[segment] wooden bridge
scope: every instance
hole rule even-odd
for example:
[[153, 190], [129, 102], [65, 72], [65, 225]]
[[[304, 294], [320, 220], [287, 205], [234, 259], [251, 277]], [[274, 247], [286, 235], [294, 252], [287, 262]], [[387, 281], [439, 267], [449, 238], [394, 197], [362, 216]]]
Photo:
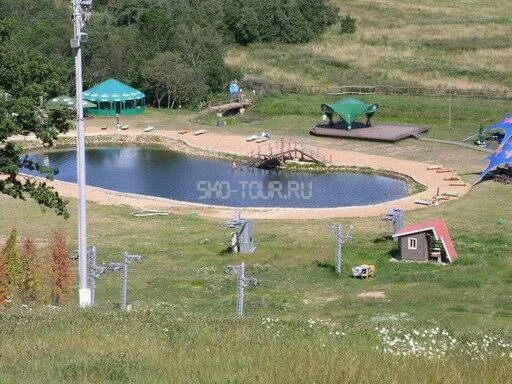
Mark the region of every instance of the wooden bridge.
[[244, 165], [257, 168], [274, 168], [284, 164], [287, 160], [296, 160], [306, 162], [311, 162], [319, 164], [327, 164], [332, 162], [332, 155], [323, 154], [319, 149], [304, 145], [303, 140], [286, 139], [282, 138], [271, 143], [266, 143], [261, 145], [255, 150], [251, 151], [248, 155], [249, 159]]
[[209, 103], [207, 107], [203, 109], [203, 113], [224, 113], [231, 110], [236, 110], [238, 109], [251, 107], [253, 104], [253, 100], [244, 98], [245, 99], [234, 99], [230, 101], [223, 101], [215, 103]]

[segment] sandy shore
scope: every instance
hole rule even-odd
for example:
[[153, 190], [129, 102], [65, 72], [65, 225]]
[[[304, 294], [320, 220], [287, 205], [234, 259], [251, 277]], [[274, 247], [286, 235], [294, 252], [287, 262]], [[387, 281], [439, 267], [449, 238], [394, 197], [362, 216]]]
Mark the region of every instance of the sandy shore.
[[[430, 164], [356, 152], [339, 150], [327, 148], [317, 148], [324, 154], [332, 158], [332, 164], [342, 166], [369, 167], [378, 170], [396, 172], [405, 175], [426, 186], [426, 191], [397, 200], [369, 206], [363, 206], [332, 208], [236, 208], [254, 219], [308, 219], [350, 217], [361, 217], [383, 215], [393, 206], [407, 210], [426, 208], [414, 203], [419, 199], [432, 199], [436, 194], [439, 187], [440, 192], [457, 192], [461, 196], [469, 191], [470, 186], [449, 186], [450, 182], [443, 179], [458, 176], [453, 172], [439, 173], [435, 170], [426, 169], [435, 165]], [[111, 205], [128, 205], [137, 210], [149, 209], [168, 210], [180, 214], [190, 214], [193, 210], [202, 216], [223, 218], [230, 217], [235, 208], [203, 205], [160, 198], [115, 192], [95, 187], [87, 187], [87, 200], [95, 203]], [[158, 130], [146, 135], [140, 131], [122, 131], [114, 134], [133, 138], [141, 136], [158, 136], [163, 143], [176, 143], [176, 141], [203, 152], [221, 152], [234, 155], [245, 155], [258, 148], [258, 144], [251, 142], [246, 142], [244, 137], [237, 135], [220, 134], [208, 132], [203, 135], [193, 136], [191, 132], [181, 136], [177, 131], [165, 130]], [[59, 181], [55, 181], [51, 183], [62, 196], [77, 198], [77, 185]], [[104, 132], [94, 126], [88, 126], [86, 134], [100, 140], [102, 136], [108, 135], [112, 137], [112, 131]], [[73, 132], [65, 135], [69, 138], [75, 136]]]

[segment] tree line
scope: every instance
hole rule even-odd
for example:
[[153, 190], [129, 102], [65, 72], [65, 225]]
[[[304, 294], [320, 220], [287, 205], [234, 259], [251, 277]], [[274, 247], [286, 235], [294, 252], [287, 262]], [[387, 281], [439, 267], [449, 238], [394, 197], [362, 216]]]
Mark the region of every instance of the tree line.
[[[223, 58], [226, 49], [230, 44], [273, 43], [303, 43], [315, 39], [337, 20], [337, 9], [325, 0], [96, 0], [93, 3], [93, 15], [86, 29], [89, 39], [84, 48], [84, 80], [87, 87], [111, 77], [115, 77], [146, 92], [150, 101], [157, 105], [175, 106], [192, 102], [225, 89], [228, 81], [236, 75], [225, 66]], [[2, 0], [0, 7], [0, 35], [14, 43], [14, 47], [9, 45], [2, 50], [11, 54], [24, 52], [20, 60], [37, 61], [46, 67], [43, 71], [51, 76], [47, 79], [40, 79], [44, 83], [52, 83], [50, 95], [73, 92], [73, 63], [69, 40], [72, 35], [69, 0], [42, 1], [18, 0]]]

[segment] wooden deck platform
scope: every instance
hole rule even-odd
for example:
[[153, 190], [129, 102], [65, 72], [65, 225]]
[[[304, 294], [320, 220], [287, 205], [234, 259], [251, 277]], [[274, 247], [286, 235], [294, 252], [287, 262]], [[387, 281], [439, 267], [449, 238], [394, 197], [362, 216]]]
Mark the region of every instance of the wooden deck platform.
[[428, 128], [420, 126], [378, 124], [368, 127], [363, 123], [355, 122], [351, 131], [347, 130], [346, 123], [342, 122], [342, 123], [337, 122], [332, 125], [324, 124], [319, 124], [310, 130], [310, 135], [330, 137], [347, 138], [376, 141], [394, 142], [420, 134], [428, 131]]

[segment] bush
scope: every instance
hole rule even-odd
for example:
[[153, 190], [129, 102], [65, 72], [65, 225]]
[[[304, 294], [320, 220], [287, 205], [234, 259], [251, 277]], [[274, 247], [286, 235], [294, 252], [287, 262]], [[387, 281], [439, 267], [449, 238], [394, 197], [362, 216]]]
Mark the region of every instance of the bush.
[[37, 250], [34, 239], [26, 236], [23, 241], [21, 248], [22, 284], [21, 282], [20, 292], [22, 301], [28, 303], [35, 303], [44, 301], [43, 269], [37, 254]]
[[15, 297], [19, 290], [22, 279], [22, 270], [18, 250], [18, 237], [17, 230], [13, 229], [2, 251], [5, 270], [5, 278], [3, 286], [5, 290], [6, 298], [11, 299]]
[[351, 34], [355, 32], [356, 30], [356, 19], [354, 18], [349, 14], [345, 16], [340, 18], [340, 22], [339, 33], [342, 34]]
[[51, 275], [52, 287], [52, 298], [55, 305], [62, 305], [71, 292], [71, 281], [72, 277], [70, 257], [68, 252], [66, 235], [63, 230], [55, 230], [53, 233], [50, 245]]
[[6, 289], [5, 285], [6, 281], [5, 264], [5, 256], [3, 250], [0, 253], [0, 306], [4, 304], [6, 300]]

